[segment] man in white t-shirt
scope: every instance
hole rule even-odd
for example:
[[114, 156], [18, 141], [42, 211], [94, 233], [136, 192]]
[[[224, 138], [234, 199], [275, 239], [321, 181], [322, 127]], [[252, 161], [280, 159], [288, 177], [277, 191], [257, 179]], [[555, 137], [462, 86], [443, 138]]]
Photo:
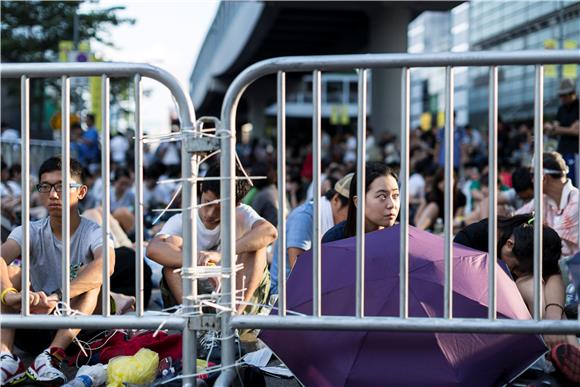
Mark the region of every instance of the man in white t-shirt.
[[[49, 314], [54, 310], [62, 295], [61, 291], [62, 211], [62, 195], [63, 189], [60, 157], [51, 157], [40, 166], [38, 189], [43, 206], [48, 210], [49, 217], [30, 223], [30, 311], [34, 314]], [[22, 330], [2, 329], [0, 355], [1, 364], [0, 385], [9, 385], [19, 383], [28, 377], [43, 385], [62, 385], [67, 381], [59, 366], [65, 356], [65, 350], [79, 333], [80, 329], [38, 330]], [[77, 160], [71, 160], [70, 165], [71, 180], [69, 201], [70, 207], [70, 307], [88, 316], [93, 313], [99, 302], [99, 295], [102, 282], [103, 247], [102, 231], [99, 225], [80, 216], [77, 203], [87, 194], [87, 186], [81, 184], [82, 178], [82, 166]], [[17, 313], [21, 308], [20, 279], [20, 269], [11, 265], [12, 272], [7, 268], [9, 264], [22, 255], [23, 233], [22, 227], [16, 227], [8, 237], [7, 241], [1, 246], [0, 273], [2, 313]], [[20, 348], [28, 352], [39, 352], [45, 348], [26, 371], [23, 361], [11, 353], [14, 342]], [[114, 269], [115, 255], [112, 243], [109, 251], [111, 275]]]
[[[240, 203], [247, 191], [248, 185], [245, 180], [238, 180], [236, 184], [236, 240], [235, 249], [237, 257], [236, 264], [243, 263], [243, 269], [236, 275], [236, 287], [238, 291], [244, 288], [244, 301], [254, 304], [266, 304], [270, 284], [269, 273], [267, 269], [266, 249], [277, 238], [277, 232], [274, 226], [262, 218], [249, 206]], [[201, 183], [201, 207], [198, 212], [197, 223], [197, 233], [198, 265], [219, 265], [221, 260], [220, 241], [220, 180], [206, 180]], [[183, 296], [181, 278], [179, 274], [172, 271], [182, 266], [182, 215], [178, 214], [169, 219], [162, 229], [149, 244], [147, 250], [148, 257], [164, 266], [163, 273], [163, 280], [170, 291], [175, 303], [180, 304]], [[219, 164], [214, 163], [209, 167], [206, 177], [219, 177]], [[255, 312], [259, 309], [251, 307], [247, 309], [245, 304], [239, 304], [238, 313], [246, 312], [250, 313]]]

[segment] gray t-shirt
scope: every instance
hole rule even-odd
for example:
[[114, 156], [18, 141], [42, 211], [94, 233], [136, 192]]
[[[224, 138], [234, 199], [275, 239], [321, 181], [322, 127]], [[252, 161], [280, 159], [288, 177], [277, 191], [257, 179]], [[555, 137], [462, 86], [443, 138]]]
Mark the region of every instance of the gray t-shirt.
[[[30, 278], [32, 289], [36, 291], [43, 291], [48, 295], [61, 287], [61, 267], [62, 241], [57, 239], [52, 232], [50, 224], [50, 216], [37, 221], [30, 222]], [[98, 224], [88, 219], [82, 217], [78, 228], [71, 237], [70, 260], [70, 273], [71, 279], [76, 278], [79, 268], [93, 260], [95, 250], [103, 245], [102, 230]], [[22, 247], [23, 243], [23, 231], [21, 225], [12, 231], [8, 238], [14, 240]]]

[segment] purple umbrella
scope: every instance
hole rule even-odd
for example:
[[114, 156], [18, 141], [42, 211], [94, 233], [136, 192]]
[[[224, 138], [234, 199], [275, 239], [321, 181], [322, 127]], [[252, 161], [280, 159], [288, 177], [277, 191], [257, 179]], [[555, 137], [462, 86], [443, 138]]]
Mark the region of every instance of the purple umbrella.
[[[501, 385], [515, 377], [546, 351], [541, 339], [534, 335], [450, 333], [417, 333], [362, 331], [299, 331], [265, 330], [261, 334], [262, 339], [306, 386], [363, 386], [390, 385], [445, 386], [458, 385], [481, 386]], [[409, 242], [409, 317], [443, 317], [444, 245], [441, 237], [410, 227]], [[399, 251], [400, 227], [394, 227], [367, 234], [366, 239], [365, 283], [365, 315], [370, 316], [399, 316]], [[350, 238], [322, 245], [322, 315], [355, 316], [355, 238]], [[454, 252], [454, 274], [453, 317], [476, 318], [487, 318], [487, 254], [455, 244]], [[301, 255], [288, 281], [287, 305], [289, 310], [312, 315], [312, 253]], [[496, 264], [498, 318], [531, 319], [530, 315], [513, 280]]]

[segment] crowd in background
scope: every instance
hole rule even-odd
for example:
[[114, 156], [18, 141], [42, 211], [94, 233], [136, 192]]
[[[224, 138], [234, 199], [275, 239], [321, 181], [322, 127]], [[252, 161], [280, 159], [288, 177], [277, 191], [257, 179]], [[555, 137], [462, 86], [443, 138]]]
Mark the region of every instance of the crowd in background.
[[[321, 138], [321, 192], [313, 192], [312, 180], [313, 154], [311, 145], [298, 144], [287, 148], [286, 205], [289, 248], [288, 255], [290, 268], [300, 253], [310, 248], [312, 227], [302, 220], [312, 216], [312, 197], [320, 195], [324, 198], [321, 213], [323, 230], [342, 237], [352, 235], [348, 228], [353, 196], [352, 172], [356, 169], [356, 138], [353, 131], [344, 128], [324, 127]], [[571, 256], [578, 252], [578, 190], [573, 186], [578, 144], [577, 133], [574, 146], [570, 146], [570, 132], [578, 131], [578, 104], [574, 89], [567, 89], [564, 81], [560, 90], [562, 104], [555, 121], [546, 122], [545, 128], [544, 179], [546, 220], [562, 240], [562, 255]], [[175, 238], [165, 232], [181, 233], [181, 218], [172, 217], [181, 209], [180, 195], [181, 141], [162, 141], [155, 147], [144, 144], [143, 201], [145, 220], [145, 243], [151, 242], [151, 253], [162, 258], [147, 261], [148, 296], [163, 276], [165, 290], [176, 294], [168, 273], [160, 271], [166, 249], [178, 248], [180, 258], [181, 244], [170, 245]], [[238, 254], [262, 253], [274, 277], [277, 273], [278, 259], [274, 241], [279, 209], [275, 150], [272, 140], [264, 138], [251, 138], [243, 131], [236, 148], [242, 166], [251, 177], [251, 188], [237, 191], [236, 204], [241, 203], [241, 216], [246, 218], [249, 234], [258, 223], [263, 228], [251, 240], [240, 242]], [[413, 128], [410, 137], [410, 177], [409, 182], [410, 224], [440, 234], [443, 227], [444, 201], [444, 167], [445, 152], [443, 129], [435, 126], [429, 129]], [[487, 132], [468, 124], [454, 127], [454, 186], [453, 218], [455, 233], [488, 218], [488, 165]], [[517, 213], [530, 213], [533, 196], [532, 162], [533, 140], [531, 122], [507, 124], [500, 119], [498, 125], [498, 216], [509, 217]], [[135, 223], [135, 209], [134, 142], [132, 132], [115, 134], [111, 139], [111, 161], [110, 210], [117, 261], [134, 261]], [[98, 223], [102, 223], [103, 182], [100, 168], [101, 158], [100, 141], [93, 114], [88, 114], [83, 124], [71, 125], [71, 157], [79, 161], [83, 168], [83, 184], [89, 188], [79, 204], [80, 213]], [[400, 151], [397, 140], [391, 133], [377, 133], [368, 126], [366, 137], [366, 153], [367, 169], [386, 179], [391, 200], [398, 202], [397, 178], [400, 162]], [[0, 191], [2, 206], [2, 243], [21, 222], [21, 170], [18, 164], [8, 165], [2, 161]], [[200, 194], [202, 206], [201, 229], [209, 239], [216, 237], [208, 224], [219, 224], [219, 206], [213, 202], [219, 199], [219, 185], [203, 182]], [[265, 303], [270, 289], [269, 276], [265, 268], [248, 268], [248, 279], [256, 278], [256, 292], [260, 291], [260, 303]], [[34, 220], [47, 216], [47, 210], [40, 205], [39, 188], [31, 190], [31, 215]], [[19, 134], [3, 123], [2, 138]], [[290, 240], [296, 235], [303, 235], [301, 242], [292, 248]], [[217, 177], [220, 173], [207, 165], [201, 165], [202, 175], [209, 169]], [[121, 265], [121, 273], [131, 273], [135, 266]], [[204, 262], [219, 263], [219, 259], [208, 254]], [[36, 175], [31, 173], [31, 187], [36, 187]], [[389, 216], [398, 217], [398, 204]], [[565, 207], [575, 206], [572, 212], [564, 214]], [[243, 235], [237, 235], [237, 243], [243, 239]], [[276, 288], [276, 281], [273, 277], [272, 289]], [[208, 242], [208, 249], [217, 247]], [[265, 242], [257, 248], [256, 241]]]

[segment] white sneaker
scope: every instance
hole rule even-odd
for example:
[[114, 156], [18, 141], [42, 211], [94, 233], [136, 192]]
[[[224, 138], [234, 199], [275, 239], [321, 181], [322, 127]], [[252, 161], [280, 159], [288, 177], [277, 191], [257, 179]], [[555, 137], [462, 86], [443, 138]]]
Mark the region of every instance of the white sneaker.
[[8, 352], [0, 352], [0, 385], [4, 386], [7, 385], [13, 385], [23, 382], [27, 377], [26, 372], [26, 368], [24, 364], [20, 358]]
[[50, 353], [48, 349], [36, 357], [32, 365], [28, 368], [27, 373], [29, 377], [38, 382], [45, 384], [52, 384], [60, 386], [65, 383], [66, 383], [67, 379], [61, 369], [61, 361]]

